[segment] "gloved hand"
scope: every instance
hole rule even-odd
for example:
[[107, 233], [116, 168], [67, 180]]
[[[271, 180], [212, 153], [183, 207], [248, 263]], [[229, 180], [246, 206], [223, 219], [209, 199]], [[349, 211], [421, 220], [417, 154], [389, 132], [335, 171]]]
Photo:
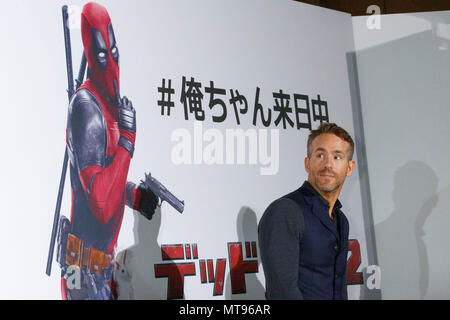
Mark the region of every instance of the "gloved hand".
[[158, 197], [154, 194], [150, 188], [146, 187], [145, 183], [141, 183], [138, 187], [137, 190], [141, 191], [141, 198], [139, 206], [139, 210], [143, 216], [147, 218], [149, 220], [151, 220], [157, 206], [158, 202]]
[[136, 112], [133, 107], [132, 103], [128, 98], [124, 96], [118, 100], [118, 110], [119, 114], [118, 117], [118, 123], [120, 134], [119, 145], [125, 148], [129, 152], [132, 158], [134, 151], [134, 147], [136, 135]]

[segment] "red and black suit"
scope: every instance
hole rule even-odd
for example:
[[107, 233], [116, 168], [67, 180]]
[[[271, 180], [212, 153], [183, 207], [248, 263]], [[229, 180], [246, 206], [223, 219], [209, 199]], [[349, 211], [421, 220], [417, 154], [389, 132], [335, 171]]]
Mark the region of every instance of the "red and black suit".
[[[70, 173], [72, 192], [72, 203], [70, 223], [70, 233], [82, 240], [84, 248], [93, 248], [113, 257], [116, 244], [123, 216], [125, 204], [151, 219], [158, 200], [151, 191], [127, 181], [127, 177], [131, 159], [133, 157], [136, 134], [136, 114], [131, 102], [126, 97], [120, 98], [119, 65], [119, 53], [110, 18], [105, 8], [95, 3], [89, 3], [84, 6], [81, 19], [82, 37], [84, 49], [88, 65], [88, 78], [76, 92], [70, 101], [67, 128], [67, 144], [70, 161]], [[67, 291], [63, 280], [63, 296]]]

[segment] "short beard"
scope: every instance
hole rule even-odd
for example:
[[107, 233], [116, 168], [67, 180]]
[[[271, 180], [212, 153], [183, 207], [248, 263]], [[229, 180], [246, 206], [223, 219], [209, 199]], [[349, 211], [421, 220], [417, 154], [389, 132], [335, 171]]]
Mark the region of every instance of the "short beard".
[[325, 189], [319, 185], [317, 183], [316, 185], [317, 187], [321, 192], [326, 193], [332, 193], [339, 189], [341, 185], [342, 184], [337, 184], [337, 186], [333, 186], [329, 188]]
[[316, 186], [321, 192], [326, 193], [332, 193], [338, 190], [342, 185], [344, 181], [342, 181], [336, 180], [335, 184], [329, 185], [331, 186], [324, 186], [319, 184], [319, 180], [318, 177], [315, 177], [315, 184]]

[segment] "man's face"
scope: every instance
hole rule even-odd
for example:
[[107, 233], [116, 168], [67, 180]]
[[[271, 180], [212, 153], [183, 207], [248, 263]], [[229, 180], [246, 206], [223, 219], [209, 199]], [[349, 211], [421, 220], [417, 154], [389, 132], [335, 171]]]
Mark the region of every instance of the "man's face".
[[346, 177], [351, 175], [354, 169], [355, 162], [347, 157], [350, 144], [342, 139], [333, 134], [321, 134], [314, 139], [311, 144], [311, 156], [305, 158], [305, 169], [308, 174], [308, 180], [315, 188], [324, 193], [330, 193], [340, 191], [344, 182]]

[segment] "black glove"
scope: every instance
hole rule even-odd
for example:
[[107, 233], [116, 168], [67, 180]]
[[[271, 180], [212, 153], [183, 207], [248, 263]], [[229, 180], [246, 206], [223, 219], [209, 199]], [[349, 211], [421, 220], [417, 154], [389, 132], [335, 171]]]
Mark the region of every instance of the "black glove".
[[125, 95], [120, 101], [120, 104], [118, 109], [119, 113], [118, 120], [118, 125], [120, 130], [124, 130], [133, 133], [137, 132], [136, 131], [136, 113], [132, 103]]
[[139, 206], [141, 214], [149, 220], [151, 220], [157, 206], [158, 202], [158, 197], [153, 193], [151, 189], [146, 187], [142, 182], [138, 187], [137, 189], [140, 190], [141, 194], [141, 198]]
[[118, 117], [118, 123], [120, 134], [118, 145], [122, 146], [129, 152], [131, 157], [133, 157], [134, 151], [134, 147], [136, 136], [136, 112], [133, 107], [132, 102], [126, 97], [124, 97], [119, 100], [118, 109], [119, 114]]

